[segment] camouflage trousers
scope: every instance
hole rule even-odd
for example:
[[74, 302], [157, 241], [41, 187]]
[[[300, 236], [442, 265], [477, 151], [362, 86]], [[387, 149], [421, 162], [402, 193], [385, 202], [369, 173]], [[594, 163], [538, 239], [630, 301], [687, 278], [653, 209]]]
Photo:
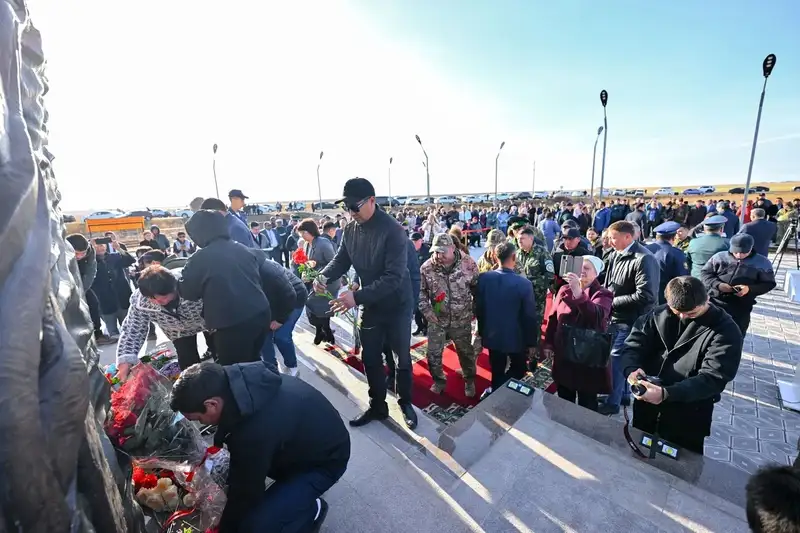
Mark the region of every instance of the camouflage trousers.
[[428, 333], [427, 362], [434, 382], [443, 384], [447, 381], [443, 369], [443, 352], [448, 338], [454, 342], [465, 382], [472, 382], [476, 374], [476, 365], [477, 355], [473, 347], [472, 338], [471, 324], [467, 324], [445, 327], [429, 322]]

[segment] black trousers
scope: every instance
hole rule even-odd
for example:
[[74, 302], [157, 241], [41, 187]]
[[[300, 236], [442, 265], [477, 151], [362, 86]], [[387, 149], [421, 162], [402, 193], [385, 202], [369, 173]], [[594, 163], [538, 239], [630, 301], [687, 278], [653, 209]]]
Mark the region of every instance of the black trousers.
[[560, 398], [570, 402], [571, 403], [575, 403], [577, 396], [577, 403], [582, 407], [589, 409], [593, 411], [597, 411], [598, 405], [598, 395], [595, 393], [591, 393], [575, 391], [563, 386], [557, 384], [557, 393]]
[[261, 313], [253, 317], [230, 327], [217, 329], [214, 336], [218, 364], [229, 365], [238, 363], [253, 362], [260, 360], [260, 351], [263, 345], [269, 329], [269, 313]]
[[386, 314], [364, 309], [360, 332], [362, 347], [362, 359], [369, 386], [370, 408], [379, 413], [389, 413], [386, 398], [387, 389], [383, 358], [384, 345], [390, 346], [395, 365], [395, 387], [398, 397], [398, 403], [402, 405], [411, 405], [412, 380], [410, 348], [411, 336], [411, 326], [409, 318], [411, 310], [410, 303], [396, 313]]
[[278, 248], [274, 248], [269, 251], [269, 257], [279, 264], [282, 264], [282, 251]]
[[415, 307], [414, 313], [414, 317], [415, 323], [418, 329], [423, 331], [427, 331], [428, 325], [428, 321], [419, 309]]
[[283, 248], [281, 251], [282, 257], [282, 261], [277, 261], [283, 264], [286, 268], [290, 268], [290, 265], [291, 253], [288, 249]]
[[100, 307], [99, 301], [95, 293], [89, 288], [85, 293], [86, 299], [89, 309], [90, 315], [93, 325], [95, 335], [102, 335], [102, 329]]
[[479, 233], [470, 233], [472, 234], [468, 234], [468, 245], [471, 246], [479, 246], [481, 241], [481, 234]]
[[[510, 353], [489, 349], [489, 353], [490, 367], [492, 375], [491, 382], [492, 390], [498, 390], [509, 378], [522, 379], [525, 375], [527, 370], [526, 366], [527, 358], [525, 353]], [[505, 370], [508, 365], [508, 371]]]
[[746, 305], [736, 305], [728, 301], [722, 301], [713, 297], [712, 302], [724, 309], [739, 327], [743, 338], [745, 337], [751, 320], [752, 306]]
[[197, 344], [197, 335], [191, 335], [173, 340], [173, 344], [176, 350], [179, 364], [182, 371], [192, 365], [200, 362], [200, 357]]

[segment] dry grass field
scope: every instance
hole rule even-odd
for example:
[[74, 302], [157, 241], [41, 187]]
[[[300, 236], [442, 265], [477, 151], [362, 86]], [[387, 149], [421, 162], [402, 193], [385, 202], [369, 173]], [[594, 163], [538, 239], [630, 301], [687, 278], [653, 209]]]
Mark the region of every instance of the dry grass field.
[[[751, 183], [751, 188], [757, 186], [767, 186], [770, 190], [766, 194], [768, 198], [773, 199], [781, 197], [785, 200], [800, 197], [800, 192], [795, 192], [792, 190], [796, 187], [800, 188], [800, 181], [788, 181], [786, 182], [755, 182]], [[700, 196], [700, 198], [720, 200], [734, 200], [739, 204], [743, 198], [743, 194], [732, 195], [727, 192], [734, 187], [744, 187], [744, 183], [737, 184], [730, 184], [714, 185], [716, 192], [708, 195]], [[673, 190], [679, 193], [688, 188], [696, 188], [698, 185], [680, 185], [671, 187]], [[647, 186], [648, 194], [654, 191], [659, 187]], [[752, 199], [760, 193], [750, 193], [747, 199]], [[688, 200], [697, 196], [687, 196]], [[632, 189], [636, 187], [625, 187], [628, 189]]]

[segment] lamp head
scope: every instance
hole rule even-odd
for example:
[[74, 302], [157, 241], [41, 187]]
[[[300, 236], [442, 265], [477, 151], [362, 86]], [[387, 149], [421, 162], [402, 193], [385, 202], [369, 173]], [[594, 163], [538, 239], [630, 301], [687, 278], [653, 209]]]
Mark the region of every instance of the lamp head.
[[417, 142], [421, 145], [422, 144], [419, 135], [415, 135], [415, 138]]
[[325, 152], [321, 151], [319, 157], [320, 161], [323, 157], [324, 153]]
[[608, 94], [606, 90], [601, 90], [600, 94], [600, 98], [602, 106], [606, 107], [607, 104]]
[[763, 62], [762, 69], [764, 78], [768, 78], [769, 77], [775, 65], [776, 61], [776, 54], [770, 54], [766, 56]]
[[505, 141], [501, 142], [501, 144], [499, 150], [502, 150], [505, 144]]
[[218, 149], [218, 145], [215, 143], [214, 143], [212, 148], [213, 150], [213, 152], [215, 155]]
[[391, 165], [393, 161], [393, 157], [390, 157], [389, 160], [389, 164]]
[[603, 132], [604, 128], [603, 126], [600, 126], [597, 131], [597, 134], [598, 136]]

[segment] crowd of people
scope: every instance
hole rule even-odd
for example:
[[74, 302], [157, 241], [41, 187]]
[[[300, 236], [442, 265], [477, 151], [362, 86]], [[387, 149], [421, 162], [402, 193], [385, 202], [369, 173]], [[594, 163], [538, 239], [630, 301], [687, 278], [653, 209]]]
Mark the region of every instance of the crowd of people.
[[[328, 511], [321, 494], [343, 475], [350, 448], [325, 398], [297, 385], [298, 365], [292, 333], [303, 311], [315, 331], [314, 344], [336, 343], [331, 317], [359, 306], [361, 354], [369, 387], [370, 406], [349, 424], [355, 427], [388, 417], [387, 391], [394, 392], [408, 428], [415, 429], [418, 419], [412, 403], [411, 334], [426, 336], [433, 393], [443, 394], [448, 380], [441, 357], [451, 341], [457, 354], [466, 397], [487, 396], [511, 378], [520, 379], [543, 363], [550, 367], [559, 397], [605, 415], [633, 406], [633, 426], [702, 455], [704, 438], [710, 434], [713, 409], [727, 383], [735, 377], [755, 300], [775, 287], [774, 273], [767, 257], [769, 243], [777, 238], [779, 218], [796, 209], [761, 198], [747, 207], [741, 228], [734, 203], [641, 202], [555, 203], [386, 211], [376, 205], [372, 183], [356, 177], [345, 184], [340, 213], [304, 219], [276, 214], [265, 223], [249, 222], [242, 210], [247, 196], [232, 189], [228, 204], [216, 198], [205, 199], [173, 243], [153, 225], [132, 254], [112, 233], [92, 241], [78, 234], [67, 237], [76, 251], [98, 343], [117, 342], [117, 368], [124, 381], [156, 324], [174, 344], [183, 373], [174, 390], [174, 407], [192, 420], [221, 425], [216, 438], [239, 456], [251, 456], [237, 442], [252, 438], [264, 445], [266, 456], [254, 471], [232, 469], [229, 481], [237, 498], [237, 511], [226, 512], [224, 524], [280, 519], [317, 528]], [[293, 402], [298, 412], [318, 411], [313, 425], [290, 426], [265, 418], [253, 402], [263, 402], [270, 411]], [[476, 391], [476, 360], [483, 349], [488, 350], [492, 386]], [[255, 488], [257, 476], [274, 478], [277, 487], [263, 493]], [[264, 428], [235, 425], [242, 418], [257, 420]], [[205, 334], [208, 351], [201, 356], [196, 335]], [[304, 504], [287, 507], [286, 500], [298, 497]], [[339, 433], [336, 442], [311, 445]], [[484, 247], [476, 262], [469, 249]], [[283, 358], [282, 369], [276, 360], [276, 345]]]

